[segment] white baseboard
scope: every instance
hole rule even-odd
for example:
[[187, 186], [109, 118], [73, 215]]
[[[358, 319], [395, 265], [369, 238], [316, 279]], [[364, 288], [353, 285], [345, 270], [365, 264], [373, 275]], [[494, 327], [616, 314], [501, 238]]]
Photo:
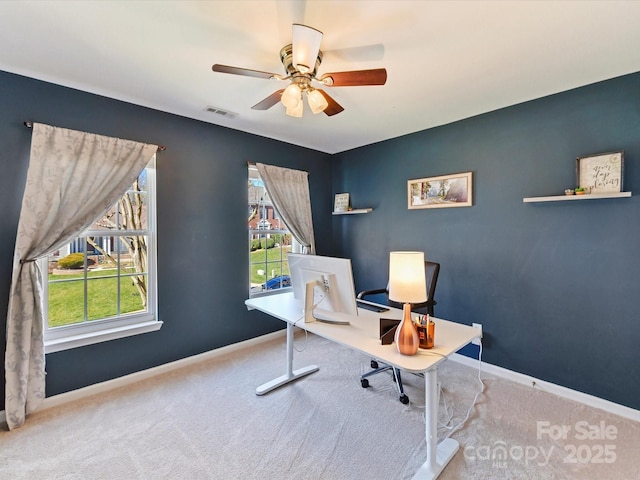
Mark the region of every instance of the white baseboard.
[[[558, 396], [578, 402], [587, 406], [599, 409], [640, 423], [640, 411], [597, 397], [574, 390], [507, 369], [487, 363], [482, 361], [482, 371], [488, 373], [495, 375], [532, 388], [554, 394]], [[456, 353], [449, 357], [450, 360], [478, 369], [478, 360]]]
[[[94, 395], [107, 392], [114, 389], [129, 385], [166, 373], [182, 368], [238, 350], [248, 348], [285, 335], [287, 330], [280, 330], [262, 336], [233, 344], [155, 367], [75, 390], [45, 398], [37, 410], [40, 411]], [[6, 421], [6, 415], [4, 409], [0, 414], [0, 422]]]

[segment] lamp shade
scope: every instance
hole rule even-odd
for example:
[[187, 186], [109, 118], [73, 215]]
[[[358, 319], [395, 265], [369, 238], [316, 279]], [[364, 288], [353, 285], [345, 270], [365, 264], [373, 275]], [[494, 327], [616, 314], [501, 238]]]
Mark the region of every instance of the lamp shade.
[[413, 304], [427, 301], [426, 284], [424, 252], [390, 252], [389, 273], [389, 299], [396, 302]]
[[307, 26], [299, 24], [293, 24], [292, 47], [292, 63], [300, 72], [305, 73], [314, 70], [320, 47], [321, 41], [323, 37], [323, 33], [317, 30]]

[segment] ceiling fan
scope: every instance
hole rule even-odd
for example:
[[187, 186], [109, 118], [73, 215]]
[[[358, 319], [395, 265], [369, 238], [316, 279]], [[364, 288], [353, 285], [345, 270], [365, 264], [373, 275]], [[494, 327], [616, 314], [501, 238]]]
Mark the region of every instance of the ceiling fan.
[[323, 90], [312, 86], [312, 82], [317, 82], [326, 87], [381, 85], [386, 84], [387, 74], [386, 69], [382, 68], [365, 70], [326, 73], [319, 77], [316, 76], [323, 57], [320, 45], [323, 35], [319, 30], [300, 24], [293, 24], [292, 43], [283, 47], [280, 52], [280, 58], [285, 70], [286, 75], [272, 73], [218, 64], [212, 66], [213, 72], [232, 74], [267, 79], [290, 80], [290, 85], [283, 89], [278, 90], [252, 107], [255, 110], [267, 110], [280, 101], [285, 105], [287, 114], [296, 117], [302, 117], [303, 111], [303, 96], [306, 92], [309, 107], [314, 114], [322, 112], [329, 116], [336, 115], [345, 109]]

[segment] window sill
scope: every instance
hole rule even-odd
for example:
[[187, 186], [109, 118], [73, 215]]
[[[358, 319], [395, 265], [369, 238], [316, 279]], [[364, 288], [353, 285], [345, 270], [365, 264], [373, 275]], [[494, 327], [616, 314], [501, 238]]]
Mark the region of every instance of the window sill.
[[251, 293], [250, 292], [249, 298], [253, 298], [265, 296], [275, 295], [286, 292], [293, 291], [293, 287], [282, 287], [284, 288], [279, 288], [275, 289], [262, 291]]
[[70, 349], [94, 344], [135, 335], [156, 331], [162, 327], [163, 321], [152, 320], [152, 321], [143, 322], [87, 333], [69, 336], [53, 340], [45, 341], [45, 354], [57, 352]]

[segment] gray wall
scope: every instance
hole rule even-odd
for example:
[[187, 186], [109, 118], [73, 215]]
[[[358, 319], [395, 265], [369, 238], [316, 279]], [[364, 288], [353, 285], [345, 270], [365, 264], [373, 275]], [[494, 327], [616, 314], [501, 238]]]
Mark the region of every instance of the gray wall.
[[[11, 74], [0, 72], [0, 206], [0, 348], [4, 353], [7, 304], [16, 231], [28, 162], [31, 131], [22, 124], [26, 120], [135, 140], [166, 145], [168, 149], [158, 155], [158, 237], [159, 317], [165, 322], [161, 331], [47, 355], [47, 395], [54, 395], [241, 341], [283, 328], [282, 322], [244, 308], [248, 288], [247, 183], [247, 162], [262, 162], [309, 171], [318, 253], [329, 254], [331, 249], [331, 159], [328, 155], [287, 144]], [[0, 376], [0, 410], [4, 408], [4, 357], [2, 353]]]
[[[635, 408], [640, 409], [639, 347], [640, 323], [636, 306], [640, 285], [640, 74], [632, 74], [340, 154], [334, 158], [334, 192], [351, 192], [353, 207], [374, 207], [370, 214], [334, 218], [334, 241], [341, 246], [335, 253], [352, 258], [357, 290], [385, 286], [388, 267], [382, 260], [391, 250], [416, 249], [425, 251], [427, 257], [442, 264], [437, 293], [436, 316], [467, 324], [482, 323], [485, 334], [484, 359], [491, 363]], [[633, 198], [524, 205], [523, 197], [560, 194], [575, 183], [575, 157], [617, 150], [625, 150], [624, 189], [634, 193]], [[470, 208], [407, 210], [406, 180], [472, 170], [474, 177], [474, 206]]]

